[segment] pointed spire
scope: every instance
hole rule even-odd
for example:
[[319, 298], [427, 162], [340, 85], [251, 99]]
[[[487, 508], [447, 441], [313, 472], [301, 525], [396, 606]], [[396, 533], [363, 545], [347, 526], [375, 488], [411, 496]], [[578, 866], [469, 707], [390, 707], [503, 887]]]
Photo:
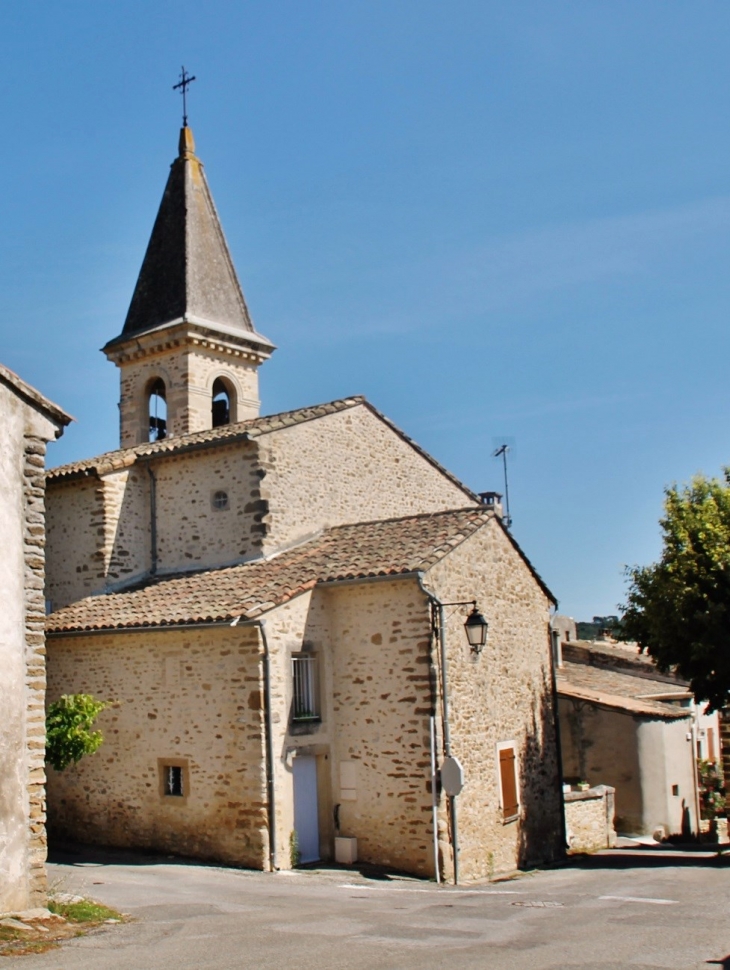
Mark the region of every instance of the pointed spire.
[[202, 324], [214, 330], [220, 324], [229, 333], [232, 328], [243, 336], [255, 332], [204, 173], [202, 164], [196, 155], [192, 130], [186, 125], [180, 131], [178, 156], [173, 163], [127, 315], [122, 335], [112, 343], [153, 330], [172, 322], [185, 321]]

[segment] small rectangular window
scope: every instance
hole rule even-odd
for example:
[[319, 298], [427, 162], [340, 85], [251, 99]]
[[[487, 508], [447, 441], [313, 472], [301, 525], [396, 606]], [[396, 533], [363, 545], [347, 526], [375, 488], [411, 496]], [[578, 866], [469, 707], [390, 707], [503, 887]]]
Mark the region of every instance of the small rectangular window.
[[292, 657], [293, 704], [292, 717], [294, 721], [319, 720], [319, 713], [317, 682], [317, 666], [315, 657], [306, 655]]
[[513, 742], [509, 742], [498, 745], [499, 771], [501, 805], [503, 821], [509, 821], [519, 816], [519, 803], [516, 748]]

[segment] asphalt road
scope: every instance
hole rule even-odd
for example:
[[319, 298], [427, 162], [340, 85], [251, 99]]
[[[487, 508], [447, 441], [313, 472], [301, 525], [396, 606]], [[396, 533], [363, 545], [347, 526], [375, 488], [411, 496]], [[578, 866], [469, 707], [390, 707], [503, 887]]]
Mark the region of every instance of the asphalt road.
[[490, 970], [541, 970], [577, 967], [598, 970], [673, 968], [680, 970], [730, 968], [730, 864], [721, 864], [709, 853], [678, 853], [650, 850], [605, 853], [569, 867], [522, 875], [515, 880], [470, 887], [439, 887], [416, 880], [380, 877], [343, 870], [266, 874], [185, 863], [173, 859], [118, 853], [67, 853], [49, 866], [50, 882], [62, 891], [83, 893], [131, 915], [133, 922], [96, 931], [45, 954], [18, 958], [23, 970], [230, 970], [241, 968], [301, 970]]

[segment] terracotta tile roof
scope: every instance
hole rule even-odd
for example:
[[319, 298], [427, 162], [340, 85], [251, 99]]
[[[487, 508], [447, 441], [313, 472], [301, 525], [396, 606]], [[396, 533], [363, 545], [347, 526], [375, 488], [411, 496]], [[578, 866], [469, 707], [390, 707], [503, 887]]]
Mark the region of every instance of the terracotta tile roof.
[[494, 513], [483, 508], [471, 508], [335, 527], [307, 542], [275, 557], [226, 568], [163, 577], [123, 591], [90, 597], [56, 611], [47, 617], [47, 633], [54, 633], [150, 626], [165, 626], [203, 622], [230, 621], [239, 616], [251, 619], [322, 582], [378, 576], [396, 576], [428, 569], [493, 517]]
[[686, 688], [688, 683], [673, 673], [663, 673], [658, 670], [652, 658], [647, 654], [639, 654], [637, 645], [617, 642], [577, 640], [579, 641], [563, 641], [562, 652], [564, 660], [571, 662], [616, 670], [632, 676], [644, 678]]
[[266, 434], [365, 403], [363, 396], [355, 396], [318, 405], [251, 419], [221, 427], [169, 438], [156, 442], [147, 442], [131, 448], [112, 451], [93, 457], [53, 468], [46, 474], [49, 481], [74, 478], [92, 475], [130, 466], [139, 458], [178, 453], [203, 447], [243, 440], [252, 440]]
[[639, 715], [669, 719], [690, 717], [691, 711], [665, 699], [673, 695], [679, 700], [691, 696], [682, 686], [620, 672], [583, 663], [564, 662], [563, 666], [557, 669], [557, 688], [559, 696], [588, 701], [599, 705]]

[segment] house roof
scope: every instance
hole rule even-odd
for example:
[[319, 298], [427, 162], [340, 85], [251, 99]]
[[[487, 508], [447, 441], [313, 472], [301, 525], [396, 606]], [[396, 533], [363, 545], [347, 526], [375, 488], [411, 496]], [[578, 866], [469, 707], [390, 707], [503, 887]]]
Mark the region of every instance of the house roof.
[[62, 428], [69, 424], [74, 419], [62, 409], [43, 395], [32, 386], [21, 379], [15, 372], [0, 364], [0, 381], [10, 387], [23, 399], [41, 411], [49, 418]]
[[395, 577], [427, 570], [495, 516], [487, 508], [470, 508], [334, 527], [313, 539], [275, 557], [224, 568], [147, 579], [144, 584], [121, 591], [89, 597], [58, 610], [46, 617], [48, 634], [143, 627], [166, 627], [186, 624], [231, 621], [238, 617], [253, 619], [320, 583], [374, 577]]
[[666, 674], [659, 671], [653, 659], [647, 654], [639, 652], [637, 645], [621, 642], [576, 640], [578, 641], [563, 641], [562, 646], [563, 658], [568, 661], [617, 670], [635, 677], [639, 677], [685, 688], [688, 683], [672, 672]]
[[193, 135], [190, 127], [183, 127], [180, 132], [178, 156], [173, 162], [121, 335], [108, 343], [107, 348], [175, 321], [204, 321], [207, 326], [223, 325], [229, 333], [252, 336], [268, 344], [254, 329], [200, 159], [196, 156]]
[[464, 492], [466, 498], [478, 503], [480, 498], [428, 453], [360, 395], [267, 416], [263, 416], [216, 428], [168, 438], [155, 442], [147, 442], [132, 448], [115, 450], [87, 459], [66, 464], [49, 470], [46, 478], [50, 482], [94, 476], [133, 465], [138, 459], [149, 459], [159, 456], [170, 455], [242, 441], [253, 440], [264, 435], [361, 405], [365, 407], [453, 483]]
[[682, 686], [669, 684], [664, 681], [654, 680], [584, 663], [575, 663], [567, 661], [556, 671], [558, 696], [591, 702], [600, 706], [623, 711], [632, 714], [669, 719], [679, 719], [689, 717], [691, 713], [689, 709], [680, 707], [674, 702], [666, 699], [674, 696], [678, 701], [692, 696]]

